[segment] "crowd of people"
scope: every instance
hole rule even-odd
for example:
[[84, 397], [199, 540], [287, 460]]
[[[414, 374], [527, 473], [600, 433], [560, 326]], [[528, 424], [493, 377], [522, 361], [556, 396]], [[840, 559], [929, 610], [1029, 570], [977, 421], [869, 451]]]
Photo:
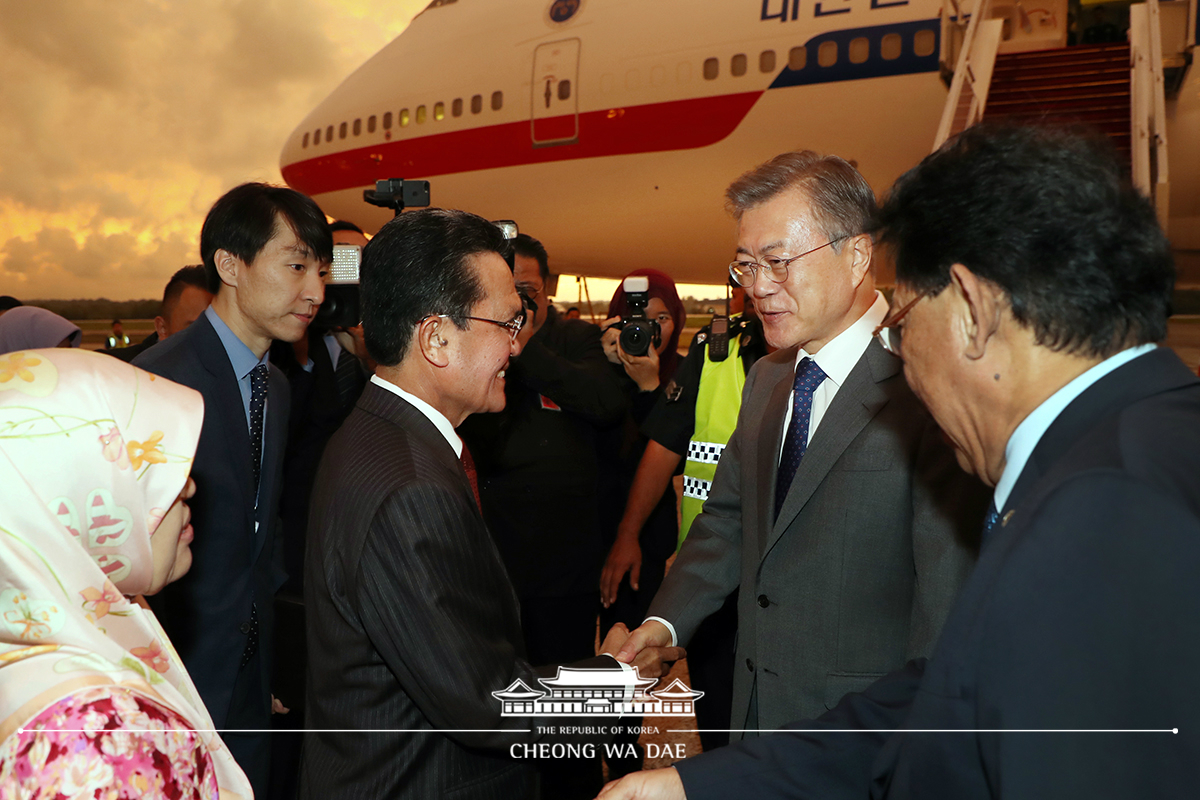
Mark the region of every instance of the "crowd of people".
[[[782, 154], [736, 178], [725, 193], [738, 241], [728, 272], [734, 314], [715, 317], [679, 355], [686, 315], [670, 276], [644, 268], [645, 315], [656, 334], [643, 352], [621, 341], [635, 287], [618, 289], [600, 326], [553, 307], [547, 246], [462, 210], [410, 209], [369, 238], [294, 190], [257, 183], [238, 186], [215, 202], [200, 231], [200, 265], [181, 268], [167, 284], [152, 340], [134, 344], [115, 325], [104, 353], [80, 350], [81, 329], [53, 313], [0, 297], [0, 795], [7, 797], [410, 798], [1002, 797], [1184, 797], [1198, 778], [1200, 708], [1192, 678], [1200, 663], [1200, 442], [1200, 381], [1163, 347], [1174, 272], [1166, 236], [1110, 151], [1079, 131], [985, 125], [969, 129], [899, 179], [882, 205], [850, 161], [806, 151]], [[637, 716], [582, 723], [504, 715], [494, 694], [577, 670], [634, 686], [687, 656], [704, 753], [644, 772]], [[360, 325], [334, 328], [317, 319], [335, 243], [361, 247]], [[897, 270], [890, 303], [875, 286], [883, 258]]]

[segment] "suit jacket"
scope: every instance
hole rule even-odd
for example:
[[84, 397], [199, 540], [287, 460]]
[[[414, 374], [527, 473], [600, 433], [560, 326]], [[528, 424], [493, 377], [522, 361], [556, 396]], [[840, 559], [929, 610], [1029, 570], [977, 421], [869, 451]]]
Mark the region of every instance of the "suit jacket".
[[1110, 730], [1179, 730], [1173, 733], [1109, 733], [793, 734], [768, 737], [679, 765], [689, 800], [724, 796], [730, 790], [767, 797], [886, 798], [1108, 798], [1193, 796], [1200, 781], [1200, 587], [1200, 383], [1171, 351], [1161, 348], [1114, 370], [1078, 396], [1047, 429], [1017, 481], [1002, 515], [1008, 523], [988, 536], [978, 564], [947, 621], [933, 657], [887, 677], [862, 694], [851, 695], [822, 719], [798, 724], [802, 728]]
[[[182, 658], [218, 729], [225, 726], [234, 684], [250, 630], [252, 606], [257, 607], [263, 686], [268, 686], [272, 663], [273, 597], [284, 577], [279, 559], [277, 515], [289, 408], [288, 382], [277, 368], [270, 368], [258, 507], [255, 503], [249, 430], [236, 376], [219, 336], [204, 314], [191, 325], [137, 357], [136, 366], [198, 390], [205, 400], [204, 421], [192, 471], [198, 489], [189, 504], [196, 536], [192, 544], [193, 563], [188, 573], [149, 601]], [[269, 715], [269, 692], [261, 699]]]
[[961, 472], [935, 423], [905, 383], [900, 362], [872, 341], [837, 393], [810, 442], [777, 519], [773, 511], [778, 457], [793, 379], [796, 347], [761, 358], [747, 376], [737, 427], [722, 456], [708, 498], [649, 612], [672, 622], [682, 645], [733, 589], [741, 586], [731, 728], [744, 726], [756, 686], [759, 728], [774, 729], [797, 717], [822, 714], [848, 692], [860, 690], [912, 657], [929, 654], [957, 592], [970, 570], [988, 496], [981, 483]]
[[[306, 733], [301, 773], [301, 797], [521, 798], [532, 793], [533, 761], [510, 758], [509, 746], [544, 738], [526, 718], [501, 717], [501, 704], [490, 693], [508, 688], [517, 678], [536, 688], [537, 674], [524, 659], [517, 597], [483, 521], [461, 462], [430, 420], [400, 397], [376, 384], [368, 384], [352, 414], [329, 442], [319, 469], [308, 532], [305, 589], [309, 653], [307, 725], [317, 729], [393, 729], [416, 731], [366, 734]], [[576, 666], [612, 666], [612, 659], [606, 656]]]

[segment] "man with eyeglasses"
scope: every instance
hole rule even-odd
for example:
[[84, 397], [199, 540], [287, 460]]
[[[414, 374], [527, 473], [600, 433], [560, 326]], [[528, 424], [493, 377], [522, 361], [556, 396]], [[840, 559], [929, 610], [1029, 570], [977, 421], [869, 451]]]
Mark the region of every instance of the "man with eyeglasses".
[[899, 361], [871, 339], [888, 306], [873, 286], [873, 240], [867, 232], [876, 209], [873, 191], [853, 166], [839, 158], [805, 151], [783, 154], [742, 176], [726, 191], [738, 232], [737, 256], [730, 275], [750, 292], [769, 344], [781, 349], [759, 361], [747, 376], [737, 426], [719, 461], [709, 494], [642, 626], [634, 632], [617, 657], [631, 660], [643, 646], [687, 645], [700, 623], [740, 587], [731, 724], [733, 741], [776, 728], [799, 716], [815, 716], [913, 657], [929, 654], [959, 587], [970, 570], [986, 499], [981, 486], [959, 469], [932, 419], [906, 385]]
[[[565, 663], [593, 656], [599, 605], [596, 588], [604, 555], [598, 512], [598, 481], [597, 440], [600, 430], [622, 420], [628, 401], [603, 352], [599, 327], [581, 321], [562, 319], [549, 300], [547, 286], [550, 276], [547, 249], [536, 239], [522, 232], [514, 241], [514, 280], [526, 304], [527, 322], [517, 339], [522, 351], [512, 359], [505, 375], [506, 404], [503, 412], [471, 416], [458, 430], [475, 459], [484, 517], [519, 597], [522, 628], [529, 659], [534, 664]], [[539, 761], [544, 797], [590, 800], [603, 784], [600, 757]]]
[[[317, 476], [307, 543], [305, 592], [309, 657], [307, 732], [301, 770], [302, 798], [532, 797], [536, 789], [532, 761], [512, 756], [551, 737], [524, 717], [501, 717], [501, 703], [492, 695], [516, 684], [537, 687], [538, 674], [525, 659], [517, 598], [480, 512], [473, 464], [454, 429], [470, 414], [504, 409], [507, 365], [522, 351], [519, 336], [527, 318], [503, 254], [508, 246], [499, 229], [480, 217], [460, 211], [428, 209], [406, 212], [385, 225], [362, 252], [361, 304], [366, 347], [379, 366], [346, 422], [327, 444]], [[572, 666], [622, 669], [609, 655], [602, 655]], [[626, 632], [618, 630], [602, 649], [612, 653]]]
[[820, 717], [788, 725], [792, 729], [663, 770], [634, 775], [602, 793], [603, 800], [700, 800], [725, 797], [923, 800], [1012, 797], [1024, 800], [1194, 797], [1200, 778], [1200, 590], [1196, 581], [1200, 555], [1200, 382], [1161, 341], [1165, 337], [1175, 275], [1170, 248], [1150, 202], [1130, 185], [1128, 168], [1100, 134], [986, 123], [967, 130], [898, 180], [879, 218], [883, 240], [894, 248], [897, 277], [896, 310], [878, 332], [902, 356], [907, 379], [951, 439], [961, 463], [996, 489], [978, 564], [957, 600], [931, 659], [913, 661]]

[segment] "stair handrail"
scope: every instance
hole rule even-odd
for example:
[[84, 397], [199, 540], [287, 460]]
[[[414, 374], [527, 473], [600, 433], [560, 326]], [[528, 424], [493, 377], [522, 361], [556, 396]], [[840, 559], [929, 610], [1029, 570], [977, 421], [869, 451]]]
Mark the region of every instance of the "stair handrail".
[[[936, 135], [933, 149], [937, 150], [947, 139], [979, 121], [983, 114], [999, 39], [1000, 20], [989, 20], [992, 0], [977, 0], [961, 44], [950, 89]], [[960, 113], [964, 92], [968, 92], [968, 106], [964, 115]], [[985, 21], [991, 24], [985, 27], [994, 35], [980, 35], [981, 25]]]
[[1165, 94], [1161, 37], [1160, 9], [1158, 0], [1146, 0], [1145, 4], [1136, 4], [1130, 7], [1131, 111], [1131, 147], [1132, 175], [1134, 186], [1153, 201], [1161, 224], [1165, 227], [1169, 217], [1169, 182]]

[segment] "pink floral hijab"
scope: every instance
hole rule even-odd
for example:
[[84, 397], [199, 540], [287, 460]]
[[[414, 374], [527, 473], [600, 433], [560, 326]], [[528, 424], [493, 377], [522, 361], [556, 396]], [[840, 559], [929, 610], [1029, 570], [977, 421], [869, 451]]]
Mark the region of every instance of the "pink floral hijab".
[[[151, 537], [187, 480], [201, 430], [204, 404], [199, 393], [103, 354], [62, 348], [0, 354], [0, 742], [17, 732], [22, 724], [56, 701], [92, 685], [118, 685], [135, 690], [174, 709], [197, 730], [212, 730], [213, 724], [180, 659], [152, 613], [127, 598], [149, 588], [153, 572]], [[202, 734], [212, 755], [223, 798], [251, 797], [250, 786], [217, 734]]]

